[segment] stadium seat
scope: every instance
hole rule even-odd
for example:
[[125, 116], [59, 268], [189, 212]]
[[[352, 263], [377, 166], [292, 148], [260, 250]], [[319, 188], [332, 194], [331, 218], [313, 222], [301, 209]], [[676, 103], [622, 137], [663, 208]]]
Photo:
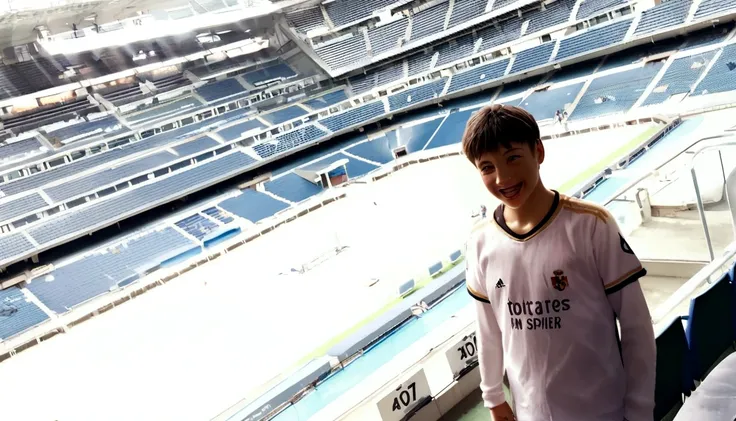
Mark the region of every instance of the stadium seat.
[[455, 250], [450, 256], [450, 261], [453, 263], [459, 260], [462, 256], [462, 251], [460, 250]]
[[435, 275], [441, 271], [443, 266], [442, 263], [443, 262], [436, 262], [436, 263], [432, 265], [428, 268], [430, 276], [434, 276]]
[[719, 361], [722, 354], [734, 346], [733, 305], [733, 293], [731, 289], [730, 276], [727, 272], [716, 282], [698, 296], [692, 299], [690, 303], [689, 315], [684, 317], [687, 321], [686, 335], [691, 353], [691, 367], [693, 378], [697, 381], [703, 381], [712, 367]]
[[400, 297], [404, 297], [408, 295], [408, 294], [412, 292], [415, 286], [415, 282], [413, 279], [401, 284], [398, 289], [398, 294]]
[[655, 407], [654, 412], [654, 419], [658, 421], [663, 419], [675, 408], [679, 409], [683, 401], [683, 395], [689, 396], [694, 386], [689, 363], [690, 359], [687, 338], [682, 324], [679, 317], [672, 320], [667, 327], [657, 334], [656, 339], [657, 352], [656, 367]]

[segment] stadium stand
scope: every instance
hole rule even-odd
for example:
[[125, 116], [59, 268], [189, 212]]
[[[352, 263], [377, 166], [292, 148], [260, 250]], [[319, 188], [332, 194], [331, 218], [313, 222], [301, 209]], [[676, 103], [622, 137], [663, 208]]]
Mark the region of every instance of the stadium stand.
[[395, 0], [368, 0], [357, 3], [347, 0], [336, 0], [325, 5], [325, 9], [333, 23], [337, 26], [344, 26], [349, 24], [353, 24], [365, 19], [372, 14], [373, 11], [389, 5], [395, 2]]
[[30, 301], [25, 296], [20, 288], [13, 287], [0, 290], [0, 342], [5, 339], [14, 336], [27, 330], [49, 319], [49, 316], [40, 309], [37, 305]]
[[312, 30], [326, 26], [325, 20], [319, 7], [312, 7], [305, 9], [299, 10], [292, 12], [286, 13], [285, 17], [292, 27], [296, 28], [299, 32], [305, 34]]
[[663, 2], [652, 8], [644, 11], [635, 31], [636, 35], [647, 33], [684, 23], [686, 19], [692, 3], [690, 0], [671, 0]]
[[250, 189], [246, 189], [239, 195], [231, 198], [219, 203], [218, 206], [230, 213], [241, 217], [255, 223], [272, 216], [277, 213], [289, 207], [289, 204], [281, 200], [276, 199], [270, 195]]
[[372, 55], [377, 55], [395, 48], [399, 45], [399, 41], [405, 38], [405, 36], [408, 26], [408, 18], [403, 18], [387, 24], [369, 29], [367, 33], [370, 43]]
[[449, 20], [448, 27], [456, 26], [478, 16], [484, 14], [488, 3], [486, 0], [456, 0]]
[[570, 119], [579, 119], [624, 112], [631, 108], [636, 102], [664, 64], [660, 62], [648, 64], [644, 67], [595, 78], [588, 88], [575, 109], [570, 115]]
[[255, 145], [253, 149], [261, 158], [268, 158], [276, 155], [283, 154], [293, 149], [317, 140], [326, 135], [326, 132], [313, 125], [308, 125], [299, 128], [293, 131], [278, 135], [273, 140]]
[[317, 96], [305, 101], [304, 104], [311, 108], [313, 110], [318, 110], [323, 109], [344, 101], [348, 99], [344, 90], [341, 89], [336, 91], [327, 93], [323, 95]]
[[229, 78], [211, 82], [197, 89], [197, 93], [208, 103], [220, 101], [229, 97], [247, 92], [244, 86], [234, 78]]
[[517, 53], [512, 66], [509, 72], [509, 74], [519, 73], [532, 68], [546, 64], [550, 59], [555, 46], [553, 42], [549, 42]]
[[506, 72], [509, 63], [509, 59], [503, 59], [486, 64], [473, 67], [461, 73], [457, 73], [452, 76], [451, 83], [448, 92], [454, 92], [459, 91], [497, 79], [501, 78]]
[[158, 266], [164, 261], [181, 253], [192, 250], [195, 246], [187, 239], [171, 228], [158, 232], [154, 232], [116, 244], [108, 246], [104, 250], [58, 268], [41, 278], [30, 282], [27, 287], [47, 307], [59, 315], [78, 305], [110, 290], [131, 282], [148, 271]]
[[736, 78], [734, 78], [734, 71], [736, 71], [736, 44], [731, 44], [720, 50], [720, 54], [715, 60], [710, 69], [703, 78], [693, 90], [691, 94], [695, 96], [713, 93], [730, 91], [736, 89]]
[[574, 102], [577, 96], [584, 86], [583, 82], [562, 87], [534, 92], [520, 101], [517, 105], [527, 110], [538, 120], [552, 119], [555, 115], [555, 111], [568, 109]]
[[[313, 91], [284, 91], [275, 98], [262, 94], [263, 105], [249, 99], [272, 87], [302, 78], [299, 60], [287, 55], [274, 59], [231, 57], [216, 63], [201, 62], [161, 77], [139, 72], [121, 85], [90, 88], [91, 96], [71, 96], [59, 104], [2, 116], [3, 128], [15, 134], [39, 130], [41, 134], [21, 140], [7, 139], [0, 143], [0, 163], [44, 152], [46, 138], [60, 153], [83, 153], [56, 167], [45, 166], [41, 172], [26, 171], [17, 179], [1, 178], [0, 225], [9, 227], [0, 234], [0, 266], [5, 266], [117, 222], [153, 206], [166, 203], [344, 133], [358, 129], [396, 112], [439, 101], [443, 93], [459, 94], [472, 89], [500, 88], [486, 94], [487, 100], [521, 105], [540, 120], [551, 119], [557, 109], [569, 110], [571, 121], [627, 112], [639, 102], [652, 107], [679, 95], [697, 96], [736, 90], [734, 45], [729, 41], [730, 23], [683, 37], [653, 42], [602, 57], [569, 65], [565, 61], [648, 37], [687, 22], [692, 3], [687, 0], [670, 0], [640, 12], [641, 18], [607, 13], [631, 7], [623, 0], [582, 0], [575, 19], [595, 18], [602, 13], [614, 21], [587, 27], [569, 19], [576, 2], [564, 0], [513, 12], [493, 21], [454, 34], [449, 30], [482, 15], [513, 5], [513, 1], [457, 0], [408, 8], [389, 0], [338, 0], [286, 14], [287, 23], [303, 35], [321, 27], [331, 34], [308, 42], [329, 71], [362, 66], [380, 54], [387, 59], [371, 68], [351, 70], [342, 80], [318, 81]], [[394, 148], [404, 146], [409, 153], [456, 143], [472, 110], [451, 108], [435, 119], [367, 138], [363, 134], [338, 147], [328, 145], [273, 173], [264, 190], [244, 189], [234, 197], [197, 204], [156, 231], [138, 233], [124, 242], [105, 245], [30, 281], [26, 290], [13, 287], [0, 291], [0, 341], [46, 321], [49, 316], [29, 299], [35, 297], [51, 311], [61, 315], [89, 300], [132, 283], [153, 270], [199, 253], [226, 224], [261, 221], [324, 191], [319, 180], [306, 179], [299, 170], [312, 173], [344, 159], [349, 178], [365, 175], [394, 160]], [[712, 309], [726, 309], [727, 280], [693, 301], [686, 337], [698, 360], [697, 379], [702, 379], [717, 350], [702, 337], [716, 337], [705, 327], [718, 324]], [[412, 316], [409, 306], [424, 298], [429, 304], [446, 294], [459, 278], [432, 281], [415, 300], [351, 336], [327, 353], [343, 361]], [[49, 60], [0, 66], [0, 93], [8, 98], [59, 85], [57, 77], [67, 66]], [[311, 383], [322, 381], [330, 367], [324, 360], [320, 360], [248, 407], [251, 414], [280, 404]], [[694, 19], [710, 18], [734, 8], [725, 0], [702, 0]], [[446, 31], [445, 37], [421, 49], [403, 52], [396, 61], [388, 57], [408, 40], [417, 41]], [[406, 12], [387, 24], [373, 13], [390, 5]], [[92, 100], [98, 96], [118, 107], [136, 103], [135, 109], [108, 110]], [[196, 2], [199, 12], [224, 8], [226, 2]], [[539, 37], [517, 50], [516, 39], [538, 33]], [[110, 148], [103, 140], [131, 139], [129, 144]], [[518, 80], [520, 74], [539, 67], [544, 74]], [[671, 405], [682, 390], [676, 387], [666, 393]], [[652, 55], [665, 52], [678, 54], [645, 63]], [[310, 122], [300, 125], [286, 123], [310, 115]], [[683, 55], [691, 48], [710, 48], [692, 55]], [[171, 98], [159, 94], [182, 90], [182, 95]], [[87, 155], [77, 148], [99, 148], [96, 153]], [[551, 36], [545, 29], [571, 29]], [[223, 101], [233, 101], [237, 106], [218, 108]], [[427, 270], [433, 275], [443, 268], [436, 264]]]
[[580, 4], [576, 18], [579, 19], [584, 19], [600, 13], [601, 12], [606, 10], [615, 8], [626, 4], [626, 0], [583, 0]]
[[52, 142], [58, 142], [64, 144], [87, 139], [95, 136], [106, 137], [114, 136], [129, 129], [118, 120], [114, 115], [110, 115], [95, 119], [83, 119], [83, 121], [69, 125], [65, 127], [53, 130], [46, 130], [47, 138]]
[[12, 141], [0, 144], [0, 162], [9, 161], [37, 152], [41, 152], [43, 146], [36, 137], [31, 137], [25, 139]]
[[336, 114], [320, 120], [321, 124], [332, 132], [336, 132], [355, 125], [364, 122], [377, 118], [385, 114], [385, 109], [383, 101], [376, 101], [364, 105], [353, 108], [341, 113]]
[[594, 27], [580, 34], [573, 35], [561, 40], [559, 48], [555, 58], [558, 60], [576, 56], [586, 53], [621, 42], [624, 38], [632, 22], [628, 19]]
[[707, 17], [712, 15], [730, 10], [736, 9], [736, 5], [731, 2], [727, 0], [702, 0], [695, 14], [695, 19], [699, 19]]
[[692, 56], [675, 59], [670, 65], [660, 79], [657, 85], [652, 91], [642, 105], [649, 105], [658, 104], [663, 102], [674, 95], [683, 94], [689, 94], [715, 55], [715, 51], [711, 51]]
[[295, 105], [273, 111], [270, 111], [262, 116], [266, 120], [271, 124], [276, 125], [305, 115], [308, 113], [304, 109], [296, 105]]
[[362, 62], [367, 60], [367, 49], [365, 39], [362, 34], [349, 34], [345, 36], [320, 45], [315, 46], [315, 51], [320, 57], [330, 68], [335, 69]]
[[415, 103], [419, 103], [427, 101], [431, 99], [438, 98], [443, 91], [447, 81], [446, 77], [417, 87], [407, 89], [397, 94], [393, 94], [388, 98], [391, 111], [396, 111], [409, 106]]
[[412, 18], [413, 20], [410, 38], [412, 40], [417, 40], [440, 32], [444, 30], [445, 20], [448, 10], [450, 2], [448, 0], [419, 11], [414, 14]]

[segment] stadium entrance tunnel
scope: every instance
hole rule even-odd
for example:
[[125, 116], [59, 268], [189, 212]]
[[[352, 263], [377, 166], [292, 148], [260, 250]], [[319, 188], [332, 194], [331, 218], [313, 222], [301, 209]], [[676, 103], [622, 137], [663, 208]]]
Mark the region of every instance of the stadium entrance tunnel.
[[319, 186], [325, 189], [341, 185], [347, 182], [349, 178], [347, 168], [349, 158], [339, 158], [331, 162], [329, 158], [294, 170], [295, 173], [306, 180]]

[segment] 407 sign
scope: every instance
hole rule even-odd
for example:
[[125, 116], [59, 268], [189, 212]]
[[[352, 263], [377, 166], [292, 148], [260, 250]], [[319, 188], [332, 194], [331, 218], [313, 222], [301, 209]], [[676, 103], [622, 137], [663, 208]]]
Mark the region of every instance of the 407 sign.
[[398, 421], [404, 418], [407, 414], [413, 410], [430, 395], [429, 387], [426, 376], [423, 370], [419, 370], [378, 401], [377, 405], [382, 421]]
[[467, 335], [446, 351], [446, 357], [450, 366], [453, 376], [457, 377], [470, 366], [474, 366], [477, 362], [478, 356], [478, 351], [475, 332], [474, 332]]

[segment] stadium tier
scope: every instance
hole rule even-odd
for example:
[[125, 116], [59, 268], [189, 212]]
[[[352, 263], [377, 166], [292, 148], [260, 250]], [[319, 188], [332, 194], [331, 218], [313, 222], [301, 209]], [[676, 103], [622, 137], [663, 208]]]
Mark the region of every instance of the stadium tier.
[[[580, 132], [660, 120], [666, 123], [627, 146], [637, 153], [592, 172], [568, 190], [583, 197], [607, 180], [604, 172], [626, 167], [681, 124], [678, 111], [699, 112], [731, 103], [736, 86], [736, 6], [725, 0], [668, 0], [649, 5], [621, 0], [432, 0], [335, 0], [303, 6], [270, 4], [273, 13], [248, 18], [242, 26], [226, 24], [119, 47], [90, 43], [75, 54], [51, 53], [51, 46], [104, 38], [100, 28], [77, 30], [36, 51], [20, 49], [0, 66], [0, 348], [10, 355], [48, 333], [59, 331], [141, 288], [160, 274], [205, 262], [346, 195], [340, 188], [354, 180], [377, 180], [402, 166], [455, 154], [467, 120], [483, 103], [513, 104], [528, 110], [552, 136], [575, 136]], [[383, 337], [407, 327], [415, 339], [438, 326], [464, 305], [456, 290], [464, 281], [461, 251], [456, 251], [420, 271], [426, 279], [404, 279], [395, 292], [399, 304], [333, 345], [262, 396], [239, 408], [232, 419], [288, 419], [292, 410], [315, 417], [335, 398], [322, 391], [293, 400], [300, 391], [329, 380], [333, 369], [377, 345]], [[242, 3], [221, 0], [197, 1], [157, 13], [169, 23], [232, 10]], [[434, 314], [424, 327], [408, 327], [422, 313]], [[355, 386], [362, 377], [337, 381], [336, 390]]]

